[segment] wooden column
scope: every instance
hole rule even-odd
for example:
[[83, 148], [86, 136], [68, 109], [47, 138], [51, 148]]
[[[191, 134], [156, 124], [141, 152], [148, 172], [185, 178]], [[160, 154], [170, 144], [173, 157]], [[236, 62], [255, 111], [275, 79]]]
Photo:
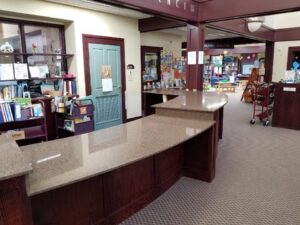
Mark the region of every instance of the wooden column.
[[[187, 51], [197, 51], [197, 64], [198, 62], [198, 51], [203, 51], [204, 49], [204, 43], [205, 39], [204, 34], [204, 26], [203, 24], [199, 24], [193, 25], [188, 24], [187, 27]], [[187, 88], [191, 90], [195, 89], [200, 90], [204, 89], [203, 88], [203, 65], [199, 65], [198, 64], [194, 65], [188, 65], [187, 68], [187, 73], [186, 77], [187, 83]]]
[[271, 82], [272, 80], [273, 69], [274, 53], [274, 42], [268, 41], [266, 41], [265, 61], [265, 72], [264, 81], [267, 82]]

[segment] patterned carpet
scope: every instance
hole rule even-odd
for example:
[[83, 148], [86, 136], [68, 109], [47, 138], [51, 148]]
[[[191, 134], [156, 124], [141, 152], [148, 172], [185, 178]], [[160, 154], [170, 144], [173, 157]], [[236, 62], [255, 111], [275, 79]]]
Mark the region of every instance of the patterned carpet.
[[145, 208], [121, 224], [124, 225], [250, 225], [300, 225], [300, 132], [291, 130], [262, 126], [258, 121], [253, 127], [249, 124], [252, 114], [252, 105], [240, 102], [240, 94], [229, 94], [229, 103], [225, 108], [224, 131], [223, 140], [219, 142], [219, 153], [217, 161], [217, 174], [215, 179], [211, 184], [188, 178], [183, 177], [170, 189], [159, 198]]

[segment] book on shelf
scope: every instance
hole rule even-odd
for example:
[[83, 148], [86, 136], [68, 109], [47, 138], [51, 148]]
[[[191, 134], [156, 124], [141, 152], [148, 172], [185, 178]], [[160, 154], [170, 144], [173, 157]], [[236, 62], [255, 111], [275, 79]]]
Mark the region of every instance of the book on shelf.
[[70, 95], [77, 94], [77, 90], [76, 81], [74, 80], [66, 80], [64, 83], [64, 95]]
[[31, 104], [31, 99], [17, 98], [13, 100], [15, 101], [5, 102], [0, 102], [0, 124], [3, 123], [18, 121], [22, 120], [26, 120], [37, 117], [43, 117], [44, 113], [42, 105], [39, 103]]
[[4, 123], [4, 118], [2, 108], [0, 105], [0, 124]]
[[1, 113], [1, 117], [0, 121], [2, 121], [2, 123], [9, 122], [13, 122], [14, 120], [13, 112], [11, 108], [12, 106], [11, 104], [7, 102], [2, 102], [4, 103], [0, 103]]
[[26, 82], [22, 82], [18, 84], [16, 83], [10, 83], [6, 82], [8, 83], [2, 84], [0, 86], [0, 101], [10, 101], [10, 100], [15, 98], [22, 97], [25, 90], [28, 90], [27, 84]]
[[36, 117], [41, 117], [43, 116], [43, 112], [42, 105], [39, 103], [35, 103], [37, 104], [32, 104], [33, 112], [33, 116]]
[[73, 120], [69, 120], [65, 119], [64, 122], [64, 129], [68, 130], [72, 132], [74, 132], [75, 131], [74, 122]]

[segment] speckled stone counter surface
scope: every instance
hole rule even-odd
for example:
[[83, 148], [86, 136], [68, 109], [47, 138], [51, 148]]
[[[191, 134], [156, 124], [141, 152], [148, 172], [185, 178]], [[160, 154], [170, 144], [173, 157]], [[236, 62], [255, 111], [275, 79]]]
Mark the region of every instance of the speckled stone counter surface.
[[100, 130], [87, 134], [26, 146], [21, 147], [26, 158], [33, 168], [33, 172], [27, 176], [27, 191], [30, 196], [37, 194], [95, 176], [148, 157], [163, 151], [186, 141], [212, 127], [216, 123], [213, 121], [205, 121], [153, 115], [129, 123], [102, 130]]
[[222, 93], [214, 92], [195, 92], [176, 89], [155, 89], [150, 91], [144, 91], [144, 93], [154, 94], [167, 95], [177, 95], [178, 97], [166, 102], [154, 105], [153, 107], [157, 108], [168, 109], [174, 109], [190, 111], [213, 112], [221, 108], [228, 102], [228, 98], [226, 94]]
[[9, 137], [8, 135], [4, 134], [0, 136], [0, 181], [26, 174], [32, 170], [32, 168], [25, 159], [20, 149], [14, 140]]

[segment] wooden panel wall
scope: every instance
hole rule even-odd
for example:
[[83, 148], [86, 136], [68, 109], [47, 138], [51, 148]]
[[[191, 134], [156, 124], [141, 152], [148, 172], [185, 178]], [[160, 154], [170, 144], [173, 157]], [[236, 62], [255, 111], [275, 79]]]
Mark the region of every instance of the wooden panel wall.
[[23, 176], [3, 181], [0, 181], [0, 225], [32, 225], [32, 221], [31, 216], [29, 200], [27, 197], [25, 185], [25, 178], [26, 177]]

